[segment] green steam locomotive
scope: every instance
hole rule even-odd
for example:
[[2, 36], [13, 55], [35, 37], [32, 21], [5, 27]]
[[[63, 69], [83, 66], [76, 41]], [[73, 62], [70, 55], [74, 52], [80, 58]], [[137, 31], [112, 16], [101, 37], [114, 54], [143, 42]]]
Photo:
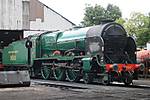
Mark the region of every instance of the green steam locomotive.
[[131, 84], [133, 80], [138, 78], [138, 73], [140, 66], [136, 62], [136, 46], [135, 42], [133, 38], [127, 36], [125, 29], [119, 24], [114, 22], [102, 22], [100, 25], [82, 28], [75, 28], [64, 32], [60, 31], [50, 31], [40, 34], [34, 35], [22, 40], [14, 42], [7, 47], [3, 51], [3, 64], [7, 69], [12, 68], [17, 70], [20, 68], [28, 68], [30, 72], [31, 77], [41, 77], [45, 79], [55, 78], [57, 80], [67, 80], [72, 82], [76, 82], [81, 80], [82, 78], [85, 83], [98, 82], [105, 84], [109, 84], [114, 81], [121, 82], [125, 83], [127, 85]]

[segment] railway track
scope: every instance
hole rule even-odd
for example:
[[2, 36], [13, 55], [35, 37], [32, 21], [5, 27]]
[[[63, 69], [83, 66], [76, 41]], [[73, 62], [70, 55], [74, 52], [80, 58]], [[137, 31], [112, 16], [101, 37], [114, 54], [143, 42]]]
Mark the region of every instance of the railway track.
[[[31, 82], [32, 84], [37, 85], [42, 85], [46, 86], [59, 88], [64, 89], [90, 89], [94, 87], [94, 88], [102, 86], [101, 87], [105, 86], [104, 85], [96, 83], [90, 84], [84, 84], [82, 81], [78, 83], [63, 81], [48, 80], [36, 79], [32, 79]], [[112, 86], [110, 87], [117, 87], [132, 88], [137, 88], [146, 89], [150, 89], [150, 83], [146, 83], [149, 82], [150, 82], [150, 81], [142, 82], [141, 80], [139, 81], [134, 81], [133, 85], [127, 86], [123, 85], [125, 84], [119, 83], [114, 83], [108, 86], [108, 87]], [[145, 81], [144, 79], [143, 81]]]
[[48, 80], [36, 79], [32, 79], [34, 80], [31, 80], [32, 84], [37, 85], [43, 85], [51, 87], [57, 87], [62, 88], [66, 88], [79, 89], [88, 89], [88, 87], [86, 84], [84, 87], [84, 84], [78, 83], [62, 82], [62, 81]]

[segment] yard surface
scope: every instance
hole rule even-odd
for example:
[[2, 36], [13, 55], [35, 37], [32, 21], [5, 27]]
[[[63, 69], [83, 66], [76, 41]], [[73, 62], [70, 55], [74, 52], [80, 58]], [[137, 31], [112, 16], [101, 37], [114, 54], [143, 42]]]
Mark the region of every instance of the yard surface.
[[[56, 86], [50, 85], [45, 85], [35, 84], [35, 82], [33, 80], [30, 87], [25, 87], [7, 88], [0, 88], [0, 100], [150, 100], [150, 80], [141, 80], [133, 82], [137, 85], [141, 85], [137, 87], [127, 87], [120, 85], [119, 86], [117, 85], [107, 86], [94, 84], [92, 85], [80, 83], [71, 83], [71, 84], [72, 86], [77, 88], [73, 88], [60, 86], [54, 85]], [[65, 82], [56, 82], [57, 84], [60, 84]], [[55, 82], [51, 81], [47, 81], [50, 83], [55, 83]], [[84, 88], [79, 88], [79, 86], [82, 87]], [[66, 84], [70, 84], [70, 83], [66, 83]]]

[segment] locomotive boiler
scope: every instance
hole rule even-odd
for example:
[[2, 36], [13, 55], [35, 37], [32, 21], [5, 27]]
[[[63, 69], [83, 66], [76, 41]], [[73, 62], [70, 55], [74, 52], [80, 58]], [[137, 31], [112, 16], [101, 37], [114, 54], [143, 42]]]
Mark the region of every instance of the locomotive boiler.
[[[138, 71], [140, 66], [136, 62], [136, 46], [135, 42], [133, 38], [127, 36], [125, 29], [119, 24], [114, 22], [103, 22], [99, 25], [82, 28], [76, 28], [71, 30], [65, 31], [51, 31], [36, 35], [30, 36], [26, 39], [12, 43], [8, 47], [4, 49], [3, 58], [3, 62], [4, 66], [11, 66], [9, 65], [18, 66], [25, 66], [30, 64], [29, 68], [30, 70], [31, 77], [38, 77], [42, 76], [45, 79], [55, 78], [57, 80], [67, 80], [72, 82], [76, 82], [81, 80], [82, 78], [85, 83], [90, 83], [95, 81], [97, 82], [101, 82], [104, 84], [109, 84], [114, 81], [121, 82], [125, 83], [127, 85], [131, 84], [133, 80], [138, 78]], [[20, 42], [23, 45], [19, 45]]]

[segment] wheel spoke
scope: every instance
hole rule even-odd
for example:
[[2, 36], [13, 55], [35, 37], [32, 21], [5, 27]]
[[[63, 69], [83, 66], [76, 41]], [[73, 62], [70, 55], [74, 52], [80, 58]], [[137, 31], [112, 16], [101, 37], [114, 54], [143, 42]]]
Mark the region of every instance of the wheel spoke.
[[72, 69], [74, 68], [70, 69], [67, 69], [66, 72], [66, 76], [68, 80], [72, 82], [76, 82], [80, 80], [80, 71], [76, 69]]
[[129, 72], [125, 72], [124, 75], [124, 84], [126, 85], [130, 85], [132, 83], [133, 79], [132, 74]]
[[52, 73], [52, 71], [50, 67], [48, 66], [42, 66], [41, 69], [42, 78], [45, 79], [49, 79]]
[[83, 76], [84, 83], [89, 84], [87, 83], [92, 83], [93, 79], [93, 74], [88, 73], [84, 73]]
[[61, 80], [65, 80], [66, 78], [65, 73], [65, 69], [63, 68], [54, 68], [53, 70], [53, 74], [55, 79], [60, 81]]

